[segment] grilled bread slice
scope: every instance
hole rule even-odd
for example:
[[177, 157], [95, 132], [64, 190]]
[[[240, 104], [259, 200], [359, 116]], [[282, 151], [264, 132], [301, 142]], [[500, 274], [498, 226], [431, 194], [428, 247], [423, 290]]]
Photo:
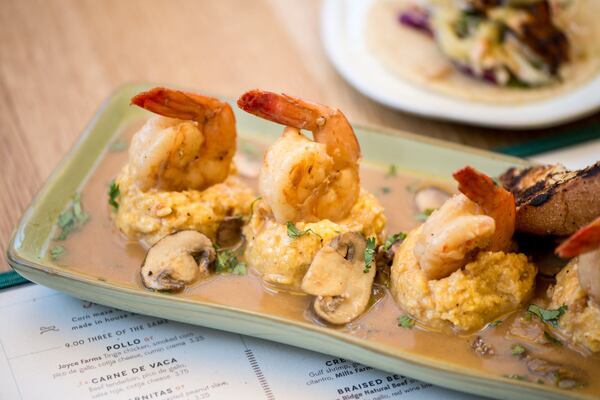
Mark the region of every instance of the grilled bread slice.
[[514, 194], [517, 206], [516, 231], [540, 235], [554, 235], [559, 236], [570, 235], [593, 220], [600, 215], [600, 161], [593, 165], [579, 171], [570, 171], [560, 165], [543, 165], [522, 169], [511, 168], [500, 177], [500, 181], [503, 186]]

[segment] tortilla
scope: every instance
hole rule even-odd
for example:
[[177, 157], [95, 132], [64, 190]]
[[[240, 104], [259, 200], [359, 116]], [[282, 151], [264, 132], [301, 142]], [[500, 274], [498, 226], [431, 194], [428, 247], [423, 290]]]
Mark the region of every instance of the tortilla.
[[550, 85], [533, 88], [520, 88], [496, 86], [465, 75], [457, 70], [437, 47], [434, 39], [422, 33], [401, 24], [398, 20], [399, 13], [415, 4], [415, 0], [376, 0], [369, 12], [365, 28], [365, 33], [368, 47], [384, 66], [403, 79], [444, 95], [471, 101], [501, 104], [511, 104], [541, 101], [573, 90], [581, 86], [596, 76], [600, 70], [600, 24], [596, 23], [600, 12], [600, 0], [572, 0], [568, 6], [556, 13], [554, 17], [556, 24], [564, 30], [570, 42], [570, 61], [560, 68], [561, 81]]

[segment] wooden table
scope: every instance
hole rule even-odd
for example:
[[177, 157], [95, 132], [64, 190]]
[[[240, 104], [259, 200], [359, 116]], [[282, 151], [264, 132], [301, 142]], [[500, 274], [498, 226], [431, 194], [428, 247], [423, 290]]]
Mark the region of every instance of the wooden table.
[[0, 271], [9, 269], [3, 258], [9, 236], [21, 213], [54, 167], [70, 147], [102, 101], [118, 86], [125, 82], [146, 81], [185, 86], [209, 93], [235, 98], [246, 89], [255, 87], [285, 92], [339, 107], [353, 121], [386, 126], [486, 148], [547, 135], [557, 129], [532, 132], [505, 132], [426, 120], [386, 108], [360, 95], [340, 77], [329, 63], [320, 42], [319, 31], [319, 1], [267, 0], [162, 1], [133, 0], [0, 0], [0, 156], [3, 166], [0, 178]]

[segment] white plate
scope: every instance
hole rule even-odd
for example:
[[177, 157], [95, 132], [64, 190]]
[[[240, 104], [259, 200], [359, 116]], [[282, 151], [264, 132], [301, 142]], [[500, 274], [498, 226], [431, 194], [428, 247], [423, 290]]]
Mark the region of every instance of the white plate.
[[469, 124], [511, 129], [524, 128], [530, 129], [554, 125], [587, 115], [600, 107], [600, 74], [588, 83], [575, 89], [550, 99], [511, 106], [471, 102], [442, 95], [402, 79], [386, 69], [369, 50], [366, 44], [364, 28], [368, 12], [374, 0], [324, 0], [321, 17], [321, 34], [325, 49], [332, 63], [342, 76], [360, 92], [376, 101], [393, 108], [424, 116], [463, 122]]

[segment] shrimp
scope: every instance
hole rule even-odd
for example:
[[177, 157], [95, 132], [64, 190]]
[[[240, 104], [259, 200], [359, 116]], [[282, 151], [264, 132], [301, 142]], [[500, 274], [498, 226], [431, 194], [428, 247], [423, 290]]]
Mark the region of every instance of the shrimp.
[[577, 265], [577, 271], [579, 283], [584, 292], [590, 296], [596, 303], [600, 305], [600, 217], [597, 217], [594, 221], [580, 229], [559, 246], [556, 250], [556, 254], [564, 258], [579, 256], [576, 261]]
[[509, 192], [495, 185], [492, 179], [470, 167], [466, 167], [454, 173], [454, 177], [459, 183], [459, 189], [462, 193], [454, 196], [443, 204], [441, 208], [433, 213], [420, 229], [415, 245], [414, 254], [421, 268], [429, 279], [440, 279], [463, 267], [476, 252], [482, 250], [499, 251], [506, 250], [510, 245], [515, 223], [515, 200]]
[[[287, 126], [282, 135], [266, 152], [259, 176], [259, 190], [262, 196], [270, 207], [277, 222], [315, 221], [325, 219], [336, 221], [346, 217], [357, 200], [360, 192], [360, 184], [358, 163], [360, 158], [360, 149], [357, 139], [351, 126], [341, 111], [286, 95], [252, 89], [238, 99], [238, 105], [241, 109], [258, 116]], [[300, 129], [312, 131], [314, 142], [301, 134]]]
[[455, 172], [453, 176], [459, 184], [458, 190], [476, 203], [482, 208], [485, 214], [493, 218], [496, 224], [496, 228], [490, 244], [487, 250], [494, 251], [504, 251], [510, 246], [513, 235], [515, 231], [516, 215], [516, 206], [513, 194], [495, 183], [490, 177], [480, 172], [469, 166]]
[[149, 91], [140, 93], [131, 99], [131, 103], [159, 115], [152, 118], [133, 136], [129, 151], [129, 165], [130, 171], [138, 187], [144, 191], [153, 188], [177, 191], [190, 189], [202, 190], [226, 179], [229, 173], [231, 161], [236, 150], [236, 136], [235, 117], [229, 104], [207, 96], [170, 89], [157, 87]]
[[575, 257], [581, 254], [593, 251], [600, 248], [600, 216], [594, 220], [594, 221], [580, 229], [559, 246], [556, 250], [556, 254], [563, 258]]

